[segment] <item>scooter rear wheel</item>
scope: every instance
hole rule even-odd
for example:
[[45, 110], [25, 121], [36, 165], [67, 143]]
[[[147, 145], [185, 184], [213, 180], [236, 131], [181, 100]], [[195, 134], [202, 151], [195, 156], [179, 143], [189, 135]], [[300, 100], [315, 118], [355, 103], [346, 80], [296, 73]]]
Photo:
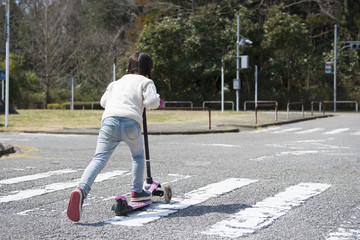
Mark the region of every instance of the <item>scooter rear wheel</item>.
[[168, 185], [167, 185], [164, 190], [164, 198], [166, 203], [169, 203], [171, 201], [172, 195], [172, 190], [170, 186]]

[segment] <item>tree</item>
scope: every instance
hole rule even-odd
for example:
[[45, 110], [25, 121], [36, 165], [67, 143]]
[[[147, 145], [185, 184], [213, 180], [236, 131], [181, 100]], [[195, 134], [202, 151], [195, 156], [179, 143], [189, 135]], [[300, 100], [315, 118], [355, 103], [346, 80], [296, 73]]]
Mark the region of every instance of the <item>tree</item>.
[[221, 58], [225, 56], [231, 49], [235, 48], [236, 35], [229, 36], [231, 22], [220, 6], [210, 4], [197, 9], [196, 14], [184, 19], [181, 14], [175, 18], [171, 17], [166, 17], [160, 22], [146, 26], [139, 38], [137, 45], [138, 50], [147, 52], [154, 57], [156, 66], [153, 77], [159, 79], [160, 83], [160, 90], [162, 94], [171, 99], [191, 99], [197, 103], [218, 97], [220, 89], [220, 74]]
[[301, 79], [303, 78], [303, 71], [306, 67], [306, 63], [308, 54], [309, 47], [308, 32], [305, 25], [299, 17], [295, 15], [291, 15], [285, 12], [282, 5], [270, 8], [268, 17], [263, 25], [264, 33], [264, 38], [262, 44], [263, 48], [269, 53], [269, 60], [267, 66], [270, 69], [269, 76], [274, 82], [279, 81], [281, 87], [287, 88], [288, 101], [292, 92], [292, 86], [295, 85], [298, 90], [302, 88], [303, 84]]
[[[19, 108], [38, 107], [39, 102], [41, 102], [41, 95], [36, 94], [40, 87], [40, 80], [36, 74], [32, 72], [27, 70], [27, 63], [23, 56], [13, 55], [15, 54], [10, 54], [9, 59], [9, 68], [10, 94], [11, 98], [10, 101], [11, 105], [15, 106]], [[1, 62], [1, 67], [5, 70], [5, 61]]]
[[50, 96], [51, 90], [55, 88], [61, 76], [67, 73], [64, 71], [71, 71], [68, 64], [76, 57], [80, 45], [79, 41], [74, 41], [68, 30], [69, 17], [73, 8], [77, 1], [63, 0], [65, 1], [39, 0], [28, 2], [26, 8], [27, 13], [24, 17], [24, 26], [22, 34], [24, 51], [32, 58], [33, 71], [42, 79], [41, 86], [45, 94], [44, 99], [44, 108], [51, 101]]

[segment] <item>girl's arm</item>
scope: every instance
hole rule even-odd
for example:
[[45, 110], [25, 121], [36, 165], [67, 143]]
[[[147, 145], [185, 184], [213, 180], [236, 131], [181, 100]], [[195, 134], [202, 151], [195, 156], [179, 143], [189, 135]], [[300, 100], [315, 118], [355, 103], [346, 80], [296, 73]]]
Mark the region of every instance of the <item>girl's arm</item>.
[[143, 92], [143, 103], [147, 109], [155, 109], [159, 107], [160, 103], [160, 98], [159, 94], [157, 94], [156, 88], [154, 84], [155, 83], [148, 83]]

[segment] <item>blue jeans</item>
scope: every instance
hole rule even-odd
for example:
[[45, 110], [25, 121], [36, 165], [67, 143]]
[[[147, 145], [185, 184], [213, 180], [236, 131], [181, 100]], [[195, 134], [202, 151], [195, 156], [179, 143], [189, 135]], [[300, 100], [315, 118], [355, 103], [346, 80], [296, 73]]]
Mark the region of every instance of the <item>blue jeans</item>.
[[128, 118], [114, 117], [109, 117], [103, 120], [97, 142], [96, 151], [92, 160], [85, 170], [78, 185], [82, 189], [85, 198], [90, 191], [91, 187], [97, 176], [104, 167], [118, 144], [123, 141], [129, 146], [132, 157], [132, 192], [142, 192], [144, 173], [144, 148], [140, 125], [134, 120]]

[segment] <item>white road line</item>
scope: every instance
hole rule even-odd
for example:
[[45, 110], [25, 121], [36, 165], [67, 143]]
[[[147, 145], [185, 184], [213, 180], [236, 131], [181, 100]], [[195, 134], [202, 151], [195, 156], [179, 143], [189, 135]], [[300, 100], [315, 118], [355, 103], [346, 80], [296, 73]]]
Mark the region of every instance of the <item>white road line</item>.
[[0, 187], [1, 185], [2, 184], [13, 184], [28, 181], [35, 180], [48, 177], [55, 175], [59, 175], [69, 173], [73, 173], [78, 171], [76, 170], [68, 169], [65, 169], [61, 170], [51, 171], [47, 172], [30, 175], [27, 175], [19, 177], [12, 178], [8, 179], [0, 180]]
[[[253, 161], [262, 161], [267, 159], [271, 159], [275, 157], [290, 156], [296, 156], [310, 154], [317, 154], [320, 152], [316, 150], [301, 150], [299, 151], [291, 151], [276, 153], [274, 155], [270, 155], [262, 156], [250, 159], [248, 160]], [[326, 151], [322, 151], [323, 154]]]
[[360, 239], [360, 230], [354, 229], [349, 229], [345, 226], [343, 227], [339, 227], [339, 230], [338, 228], [337, 232], [330, 233], [330, 237], [329, 237], [325, 240], [349, 240]]
[[331, 135], [340, 133], [350, 130], [349, 128], [340, 128], [338, 129], [334, 129], [334, 130], [323, 133], [324, 134]]
[[350, 219], [347, 220], [347, 221], [340, 225], [336, 232], [334, 232], [330, 233], [328, 238], [325, 239], [328, 240], [349, 240], [360, 239], [359, 218], [360, 220], [360, 206], [359, 206], [352, 210], [353, 214]]
[[288, 128], [286, 129], [280, 130], [272, 132], [272, 133], [276, 134], [281, 133], [291, 132], [300, 130], [303, 128]]
[[296, 134], [304, 134], [311, 133], [324, 130], [324, 128], [315, 128], [311, 129], [302, 131], [296, 132]]
[[[63, 182], [55, 183], [43, 186], [43, 187], [35, 189], [30, 189], [19, 191], [14, 194], [0, 197], [0, 202], [6, 202], [17, 201], [49, 193], [69, 188], [76, 187], [77, 183], [81, 180], [77, 179], [69, 182]], [[111, 171], [113, 172], [109, 172], [103, 173], [98, 175], [95, 181], [96, 182], [100, 182], [111, 179], [118, 176], [128, 174], [128, 172], [126, 171]]]
[[306, 200], [319, 194], [329, 188], [331, 185], [315, 183], [301, 183], [297, 185], [289, 187], [285, 191], [278, 194], [273, 197], [268, 198], [263, 201], [258, 203], [250, 208], [238, 212], [228, 219], [219, 222], [215, 224], [207, 231], [202, 232], [203, 234], [214, 235], [218, 235], [226, 237], [239, 237], [248, 235], [253, 233], [272, 224], [277, 219], [284, 215], [294, 207], [298, 206], [305, 202]]
[[137, 211], [132, 213], [127, 216], [118, 216], [105, 222], [105, 223], [110, 224], [118, 225], [135, 226], [142, 226], [150, 222], [157, 220], [162, 217], [167, 216], [178, 211], [203, 202], [209, 199], [226, 193], [245, 186], [258, 181], [259, 180], [244, 179], [240, 178], [231, 178], [220, 182], [214, 183], [190, 192], [185, 194], [183, 198], [178, 198], [172, 199], [171, 203], [167, 204], [163, 203], [154, 203], [149, 206], [145, 211]]
[[360, 135], [360, 131], [356, 131], [358, 132], [351, 133], [350, 135]]
[[280, 129], [280, 127], [268, 127], [270, 128], [261, 129], [251, 132], [252, 133], [258, 133], [267, 132], [275, 130]]

